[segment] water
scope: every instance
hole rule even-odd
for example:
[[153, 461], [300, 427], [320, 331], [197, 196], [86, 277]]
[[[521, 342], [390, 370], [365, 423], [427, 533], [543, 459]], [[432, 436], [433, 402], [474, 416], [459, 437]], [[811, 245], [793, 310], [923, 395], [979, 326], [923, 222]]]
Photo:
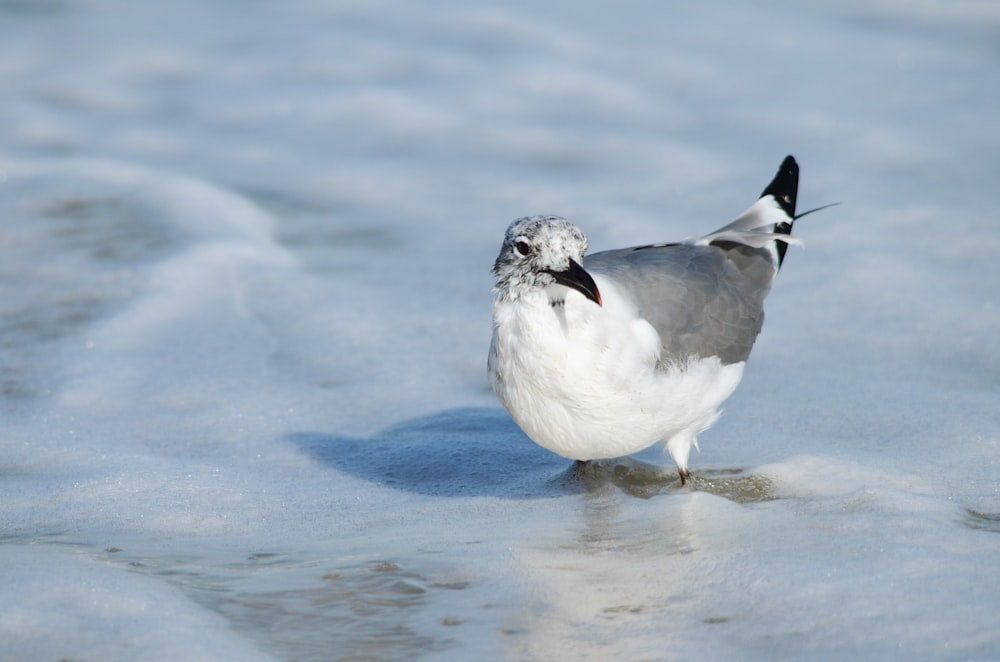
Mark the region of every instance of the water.
[[[153, 2], [0, 1], [0, 122], [0, 557], [0, 657], [7, 659], [367, 659], [1000, 658], [1000, 446], [1000, 327], [996, 173], [1000, 164], [1000, 13], [992, 2], [659, 5], [655, 3], [457, 3]], [[844, 203], [801, 221], [806, 249], [793, 248], [768, 303], [768, 318], [740, 387], [692, 459], [693, 487], [680, 487], [669, 459], [657, 450], [579, 471], [529, 442], [499, 408], [484, 377], [491, 304], [489, 269], [508, 221], [526, 213], [561, 213], [585, 228], [595, 249], [691, 236], [716, 228], [747, 207], [788, 152], [802, 163], [800, 207]]]

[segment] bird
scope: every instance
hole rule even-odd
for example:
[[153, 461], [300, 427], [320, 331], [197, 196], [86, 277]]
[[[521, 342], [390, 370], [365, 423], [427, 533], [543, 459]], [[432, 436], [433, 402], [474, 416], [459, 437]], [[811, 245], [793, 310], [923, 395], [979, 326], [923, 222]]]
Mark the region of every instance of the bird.
[[509, 225], [491, 272], [495, 277], [492, 336], [487, 365], [490, 382], [502, 406], [532, 441], [555, 454], [580, 462], [628, 456], [662, 442], [676, 464], [682, 486], [690, 480], [689, 454], [699, 435], [719, 419], [721, 404], [736, 390], [764, 319], [763, 304], [790, 244], [801, 243], [791, 235], [795, 220], [824, 206], [796, 216], [799, 166], [790, 154], [754, 204], [730, 223], [704, 236], [676, 242], [650, 244], [587, 254], [588, 238], [576, 225], [557, 215], [537, 215], [518, 218]]

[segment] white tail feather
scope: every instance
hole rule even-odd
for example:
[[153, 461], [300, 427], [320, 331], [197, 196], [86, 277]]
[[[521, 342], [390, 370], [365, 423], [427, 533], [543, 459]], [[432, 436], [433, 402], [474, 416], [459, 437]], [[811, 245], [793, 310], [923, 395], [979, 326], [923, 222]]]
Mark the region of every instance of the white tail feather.
[[728, 241], [756, 248], [764, 248], [774, 241], [780, 241], [790, 245], [803, 246], [802, 240], [790, 235], [773, 231], [778, 223], [791, 223], [795, 220], [790, 218], [770, 194], [756, 201], [751, 207], [729, 224], [714, 232], [688, 242], [697, 245], [706, 245], [718, 241]]

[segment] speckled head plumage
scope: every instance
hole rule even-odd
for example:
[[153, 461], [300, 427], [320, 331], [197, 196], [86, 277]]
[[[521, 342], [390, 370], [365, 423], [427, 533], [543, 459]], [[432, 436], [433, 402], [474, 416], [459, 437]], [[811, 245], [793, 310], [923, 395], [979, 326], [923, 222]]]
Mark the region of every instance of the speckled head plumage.
[[513, 301], [530, 291], [558, 283], [577, 290], [596, 303], [600, 304], [600, 296], [593, 280], [581, 265], [588, 246], [587, 238], [582, 231], [566, 219], [557, 216], [545, 215], [518, 218], [508, 227], [501, 249], [492, 270], [496, 280], [496, 290], [500, 299]]

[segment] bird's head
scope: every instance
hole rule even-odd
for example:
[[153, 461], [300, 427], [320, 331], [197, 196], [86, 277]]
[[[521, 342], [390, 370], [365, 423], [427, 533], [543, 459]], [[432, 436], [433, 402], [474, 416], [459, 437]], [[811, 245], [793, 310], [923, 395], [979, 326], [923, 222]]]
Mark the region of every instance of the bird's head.
[[567, 220], [557, 216], [531, 216], [517, 219], [507, 229], [502, 247], [493, 267], [498, 295], [503, 300], [514, 300], [531, 291], [557, 284], [576, 290], [595, 303], [601, 306], [601, 298], [596, 284], [588, 272], [582, 267], [583, 257], [588, 245], [587, 239], [581, 230]]

